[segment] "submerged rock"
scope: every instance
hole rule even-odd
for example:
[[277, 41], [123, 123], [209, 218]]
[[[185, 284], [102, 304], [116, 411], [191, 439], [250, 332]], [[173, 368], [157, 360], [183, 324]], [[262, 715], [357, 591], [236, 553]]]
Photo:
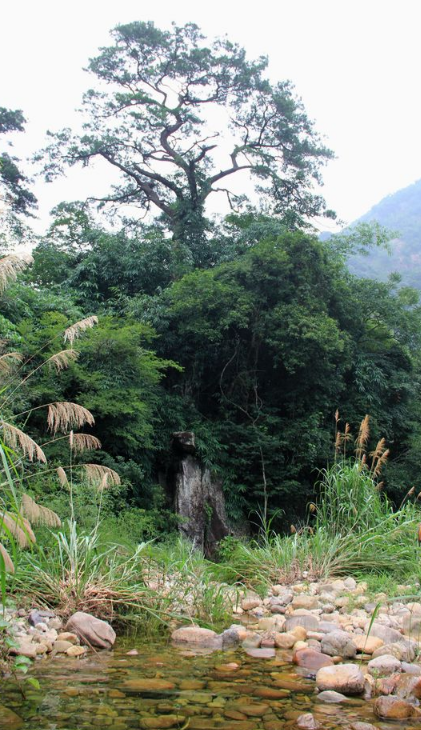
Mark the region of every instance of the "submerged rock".
[[18, 730], [24, 725], [23, 721], [15, 712], [10, 709], [0, 705], [0, 729], [3, 730], [3, 728], [6, 730]]
[[318, 730], [321, 726], [320, 724], [314, 717], [311, 713], [306, 713], [301, 715], [297, 718], [296, 723], [297, 727], [303, 730]]
[[338, 692], [331, 690], [326, 690], [319, 693], [317, 697], [317, 700], [333, 704], [340, 703], [349, 699], [344, 695]]

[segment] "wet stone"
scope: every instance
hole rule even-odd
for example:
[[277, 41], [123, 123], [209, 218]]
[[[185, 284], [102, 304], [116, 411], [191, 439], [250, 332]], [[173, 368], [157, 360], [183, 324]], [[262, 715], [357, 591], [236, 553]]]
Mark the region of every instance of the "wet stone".
[[140, 727], [145, 729], [145, 730], [158, 728], [171, 728], [177, 726], [179, 727], [185, 720], [185, 715], [177, 715], [163, 715], [154, 717], [142, 718], [139, 722]]
[[123, 688], [135, 692], [156, 692], [169, 691], [175, 689], [175, 684], [166, 680], [155, 678], [140, 678], [138, 679], [126, 680], [123, 684]]

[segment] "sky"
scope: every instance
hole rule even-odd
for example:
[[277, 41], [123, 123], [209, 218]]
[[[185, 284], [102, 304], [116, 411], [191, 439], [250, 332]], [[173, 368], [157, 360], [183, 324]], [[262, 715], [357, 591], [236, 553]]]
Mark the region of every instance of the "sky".
[[[416, 0], [263, 0], [248, 3], [244, 0], [191, 1], [77, 0], [68, 3], [56, 0], [19, 0], [2, 8], [0, 54], [0, 106], [22, 109], [27, 119], [26, 134], [13, 136], [15, 155], [27, 157], [45, 145], [47, 131], [77, 124], [77, 109], [83, 92], [92, 85], [92, 79], [83, 69], [99, 47], [112, 44], [108, 31], [120, 23], [152, 20], [159, 27], [168, 29], [173, 20], [179, 25], [194, 21], [209, 38], [224, 35], [245, 47], [250, 58], [268, 55], [270, 80], [291, 80], [317, 130], [337, 157], [325, 167], [323, 193], [329, 207], [334, 209], [342, 221], [349, 223], [365, 213], [383, 197], [421, 178], [421, 110], [419, 32], [421, 25], [421, 1]], [[62, 200], [83, 199], [92, 193], [93, 179], [84, 171], [72, 171], [68, 176], [49, 185], [38, 179], [33, 186], [40, 202], [38, 232], [46, 226], [50, 209]], [[108, 177], [102, 173], [95, 178], [96, 193], [107, 192]], [[332, 230], [332, 224], [319, 222], [321, 230]]]

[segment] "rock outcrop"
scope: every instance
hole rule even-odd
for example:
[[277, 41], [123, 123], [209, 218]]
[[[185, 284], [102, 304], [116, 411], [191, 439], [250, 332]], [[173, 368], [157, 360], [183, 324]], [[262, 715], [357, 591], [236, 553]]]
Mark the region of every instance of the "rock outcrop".
[[224, 497], [221, 480], [215, 478], [209, 469], [202, 464], [196, 453], [194, 433], [190, 432], [175, 432], [173, 436], [172, 446], [174, 457], [174, 492], [175, 510], [181, 518], [180, 527], [180, 532], [193, 542], [198, 549], [211, 554], [219, 540], [227, 536], [230, 531], [226, 514]]

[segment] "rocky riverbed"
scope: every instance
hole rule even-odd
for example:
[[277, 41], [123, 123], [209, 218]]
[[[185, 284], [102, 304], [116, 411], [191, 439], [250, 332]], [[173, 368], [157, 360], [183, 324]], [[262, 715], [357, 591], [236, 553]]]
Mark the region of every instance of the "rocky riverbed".
[[[139, 637], [123, 650], [110, 651], [116, 636], [109, 625], [85, 614], [76, 614], [66, 623], [49, 611], [8, 611], [19, 647], [15, 651], [34, 659], [33, 673], [43, 682], [43, 676], [59, 672], [62, 682], [67, 671], [82, 677], [89, 667], [97, 667], [104, 657], [111, 678], [123, 677], [107, 696], [110, 716], [116, 718], [116, 702], [123, 706], [125, 696], [135, 708], [126, 723], [104, 717], [102, 725], [153, 728], [187, 726], [198, 729], [228, 727], [240, 730], [279, 730], [286, 725], [309, 730], [345, 726], [358, 730], [370, 730], [366, 722], [381, 728], [384, 720], [412, 722], [421, 720], [421, 603], [412, 599], [388, 600], [386, 595], [368, 597], [366, 584], [347, 579], [319, 582], [300, 582], [291, 586], [273, 585], [265, 599], [250, 591], [242, 591], [233, 607], [233, 624], [220, 634], [192, 625], [175, 627], [171, 636], [174, 649], [168, 649], [161, 670], [158, 662], [153, 673], [138, 662], [147, 652], [148, 641]], [[22, 727], [18, 709], [22, 703], [11, 692], [12, 702], [0, 709], [0, 727]], [[195, 697], [193, 705], [183, 709], [181, 721], [179, 698], [190, 688]], [[191, 659], [201, 667], [199, 680], [196, 669], [179, 676], [180, 665]], [[65, 684], [56, 693], [72, 697], [83, 690]], [[63, 724], [59, 721], [56, 727], [89, 727], [87, 713], [79, 723]], [[402, 594], [415, 594], [419, 587], [401, 586]], [[130, 662], [137, 671], [127, 671]], [[40, 727], [53, 727], [40, 721]], [[118, 656], [118, 664], [113, 663], [113, 657]], [[97, 677], [99, 689], [103, 679]]]

